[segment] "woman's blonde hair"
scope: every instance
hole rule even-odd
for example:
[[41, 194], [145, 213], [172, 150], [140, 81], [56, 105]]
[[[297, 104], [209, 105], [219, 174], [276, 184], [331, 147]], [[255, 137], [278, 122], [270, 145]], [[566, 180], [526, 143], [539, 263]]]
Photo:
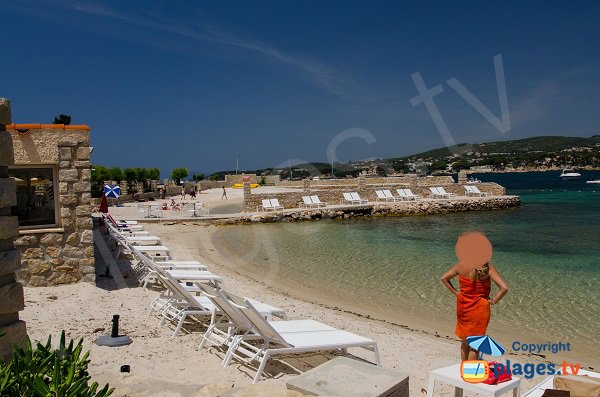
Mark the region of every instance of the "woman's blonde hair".
[[473, 278], [478, 280], [485, 279], [489, 277], [489, 263], [485, 263], [483, 266], [474, 269]]

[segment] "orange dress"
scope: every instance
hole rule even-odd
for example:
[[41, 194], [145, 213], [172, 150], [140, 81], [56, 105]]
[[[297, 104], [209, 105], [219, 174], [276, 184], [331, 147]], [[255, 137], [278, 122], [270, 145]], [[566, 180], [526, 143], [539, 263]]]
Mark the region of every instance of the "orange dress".
[[491, 289], [491, 281], [489, 277], [482, 279], [472, 279], [459, 275], [459, 293], [457, 296], [457, 314], [456, 335], [464, 341], [469, 336], [476, 336], [485, 335], [490, 318], [490, 304], [488, 300]]

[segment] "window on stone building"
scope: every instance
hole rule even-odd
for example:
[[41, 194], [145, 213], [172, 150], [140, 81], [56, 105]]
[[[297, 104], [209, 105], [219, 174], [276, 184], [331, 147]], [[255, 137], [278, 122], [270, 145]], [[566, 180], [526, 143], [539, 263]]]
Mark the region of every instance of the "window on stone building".
[[46, 167], [40, 166], [33, 168], [25, 168], [17, 167], [9, 169], [9, 176], [15, 178], [16, 184], [17, 205], [11, 208], [12, 215], [18, 217], [19, 224], [21, 228], [56, 227], [58, 222], [57, 209], [57, 185], [54, 167]]

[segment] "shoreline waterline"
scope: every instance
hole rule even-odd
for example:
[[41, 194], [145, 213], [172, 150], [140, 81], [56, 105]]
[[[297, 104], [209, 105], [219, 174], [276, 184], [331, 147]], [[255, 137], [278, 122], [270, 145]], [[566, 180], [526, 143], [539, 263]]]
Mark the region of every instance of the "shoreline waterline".
[[[285, 258], [279, 258], [280, 264], [272, 268], [256, 262], [267, 262], [258, 250], [258, 259], [250, 260], [246, 252], [244, 256], [228, 247], [226, 233], [246, 228], [250, 226], [234, 226], [165, 225], [166, 229], [153, 223], [158, 235], [169, 234], [169, 229], [184, 230], [188, 240], [196, 242], [194, 248], [189, 247], [185, 252], [188, 258], [201, 258], [219, 273], [226, 277], [229, 272], [260, 284], [269, 290], [281, 296], [306, 302], [321, 307], [347, 313], [387, 324], [396, 330], [403, 329], [416, 335], [426, 334], [449, 342], [458, 348], [459, 342], [454, 333], [455, 319], [454, 315], [455, 307], [449, 293], [447, 299], [451, 304], [446, 307], [447, 311], [446, 316], [442, 318], [431, 316], [431, 310], [424, 307], [419, 307], [411, 312], [399, 306], [382, 308], [367, 301], [348, 299], [318, 285], [306, 285], [279, 272], [285, 267]], [[511, 351], [510, 345], [514, 341], [526, 340], [537, 343], [548, 343], [548, 338], [538, 337], [532, 333], [523, 334], [515, 331], [518, 327], [511, 325], [501, 325], [502, 313], [493, 313], [489, 331], [497, 338], [498, 334], [503, 344]], [[572, 353], [546, 355], [549, 362], [578, 359], [584, 367], [597, 367], [596, 356], [578, 348]], [[442, 286], [439, 282], [439, 275], [435, 274], [437, 288], [442, 292]], [[293, 228], [302, 225], [310, 225], [315, 223], [291, 224], [287, 227]], [[178, 245], [177, 241], [167, 238], [167, 245]], [[532, 355], [509, 353], [513, 355], [527, 357]], [[312, 313], [301, 313], [303, 317], [310, 317]], [[260, 237], [269, 240], [268, 233]], [[262, 224], [256, 226], [277, 226], [268, 224]], [[341, 221], [324, 221], [336, 223]]]
[[[218, 247], [223, 247], [227, 229], [237, 228], [242, 226], [229, 225], [219, 227], [211, 233], [210, 241], [213, 247], [222, 257], [224, 266], [230, 270], [263, 284], [285, 295], [331, 309], [386, 323], [412, 331], [446, 339], [455, 343], [459, 347], [460, 341], [454, 334], [455, 320], [455, 309], [454, 299], [448, 292], [448, 298], [451, 302], [443, 316], [439, 316], [437, 309], [423, 306], [418, 306], [416, 310], [408, 310], [400, 305], [383, 305], [379, 303], [348, 299], [333, 292], [325, 286], [313, 286], [299, 283], [297, 279], [290, 279], [275, 269], [268, 272], [262, 272], [260, 264], [255, 261], [250, 263], [246, 259]], [[510, 353], [519, 354], [511, 349], [512, 342], [526, 340], [530, 343], [547, 343], [551, 341], [551, 335], [542, 336], [529, 332], [525, 334], [513, 325], [500, 322], [502, 314], [495, 311], [501, 304], [493, 308], [488, 334], [492, 334], [496, 339], [500, 340]], [[580, 359], [582, 364], [592, 369], [600, 366], [595, 353], [590, 351], [587, 346], [581, 346], [576, 343], [573, 352], [551, 354], [551, 358], [543, 354], [539, 357], [545, 357], [552, 361]], [[444, 293], [443, 285], [439, 283], [439, 289]], [[436, 274], [436, 280], [441, 276]]]

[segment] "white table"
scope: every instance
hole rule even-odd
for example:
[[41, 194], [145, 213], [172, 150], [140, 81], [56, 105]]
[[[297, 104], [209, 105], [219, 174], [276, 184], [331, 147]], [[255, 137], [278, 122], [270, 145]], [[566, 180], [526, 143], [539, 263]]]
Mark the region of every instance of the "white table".
[[149, 218], [153, 217], [152, 212], [154, 210], [156, 210], [160, 209], [160, 204], [156, 203], [144, 203], [145, 207], [146, 205], [147, 213], [146, 218]]
[[460, 364], [456, 364], [451, 366], [441, 368], [430, 371], [428, 387], [428, 397], [434, 396], [435, 382], [445, 383], [454, 386], [454, 397], [462, 397], [464, 390], [475, 392], [483, 396], [496, 397], [508, 392], [512, 390], [513, 397], [520, 397], [520, 387], [521, 379], [513, 376], [512, 380], [495, 385], [489, 385], [482, 383], [468, 383], [463, 380], [460, 373]]

